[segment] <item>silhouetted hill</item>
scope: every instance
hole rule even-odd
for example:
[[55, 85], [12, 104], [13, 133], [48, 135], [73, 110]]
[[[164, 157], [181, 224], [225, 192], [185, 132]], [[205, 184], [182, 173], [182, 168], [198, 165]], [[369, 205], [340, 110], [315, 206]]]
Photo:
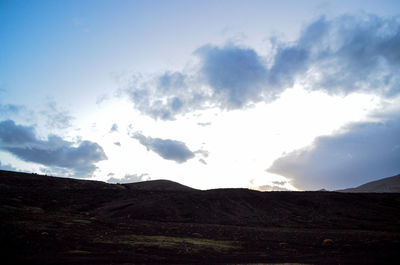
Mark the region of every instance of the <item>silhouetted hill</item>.
[[137, 183], [120, 184], [127, 188], [131, 190], [145, 190], [164, 191], [185, 191], [194, 190], [194, 189], [176, 182], [171, 181], [167, 180], [148, 180], [150, 181], [136, 182]]
[[69, 190], [86, 189], [123, 189], [123, 187], [116, 185], [106, 183], [101, 181], [87, 180], [82, 180], [69, 178], [55, 177], [51, 176], [18, 172], [0, 170], [0, 189], [5, 189], [13, 187], [26, 188], [54, 189], [65, 189]]
[[[400, 205], [398, 200], [400, 195], [393, 195], [392, 203], [388, 203], [389, 194], [385, 196], [370, 194], [357, 194], [329, 192], [262, 192], [245, 189], [220, 189], [201, 191], [167, 180], [159, 180], [125, 184], [110, 184], [99, 181], [81, 180], [5, 171], [0, 171], [0, 189], [3, 195], [9, 193], [11, 198], [21, 194], [29, 205], [41, 208], [46, 211], [58, 207], [68, 211], [84, 211], [103, 218], [122, 218], [163, 221], [263, 226], [341, 228], [373, 227], [377, 219], [386, 224], [386, 228], [400, 224]], [[399, 219], [394, 219], [396, 210], [399, 209]]]
[[202, 191], [190, 188], [174, 182], [163, 180], [126, 184], [108, 184], [103, 182], [62, 178], [6, 171], [0, 171], [0, 260], [5, 264], [178, 264], [280, 263], [289, 262], [320, 264], [395, 264], [400, 246], [400, 193], [284, 192], [262, 192], [245, 189], [219, 189]]
[[363, 193], [361, 192], [372, 193], [400, 193], [400, 174], [395, 176], [385, 178], [375, 181], [369, 182], [367, 183], [354, 188], [350, 188], [341, 190], [337, 190], [340, 192]]

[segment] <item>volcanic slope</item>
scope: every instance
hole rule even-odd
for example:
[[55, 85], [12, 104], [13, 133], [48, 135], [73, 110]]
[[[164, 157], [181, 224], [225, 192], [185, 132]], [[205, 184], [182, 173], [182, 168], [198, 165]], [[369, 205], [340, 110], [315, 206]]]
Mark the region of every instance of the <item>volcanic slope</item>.
[[352, 192], [357, 193], [361, 192], [374, 193], [400, 193], [400, 174], [395, 176], [385, 178], [375, 181], [369, 182], [367, 183], [354, 188], [344, 189], [345, 190], [340, 190], [340, 192]]
[[288, 262], [319, 264], [397, 264], [400, 245], [400, 193], [375, 194], [365, 193], [312, 192], [261, 192], [244, 189], [221, 189], [201, 191], [165, 180], [128, 184], [108, 184], [103, 182], [62, 178], [6, 171], [0, 171], [0, 258], [6, 264], [191, 264], [283, 263]]
[[164, 191], [187, 191], [194, 190], [193, 188], [183, 185], [179, 183], [167, 180], [148, 180], [150, 181], [137, 182], [133, 183], [121, 184], [119, 185], [122, 185], [128, 189], [133, 190], [143, 190]]

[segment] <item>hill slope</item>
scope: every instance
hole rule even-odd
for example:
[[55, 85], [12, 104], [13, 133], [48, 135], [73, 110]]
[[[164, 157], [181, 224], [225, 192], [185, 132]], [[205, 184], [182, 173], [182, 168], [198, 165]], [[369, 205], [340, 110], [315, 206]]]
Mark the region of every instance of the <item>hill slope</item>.
[[133, 183], [121, 184], [122, 186], [126, 187], [131, 190], [145, 190], [164, 191], [185, 191], [194, 190], [194, 189], [176, 182], [171, 181], [167, 180], [148, 180], [150, 181], [137, 182]]
[[219, 264], [278, 263], [343, 264], [397, 264], [400, 245], [400, 193], [388, 193], [288, 192], [261, 192], [244, 189], [220, 189], [203, 191], [194, 189], [169, 181], [159, 181], [125, 184], [109, 184], [102, 182], [61, 178], [5, 171], [0, 171], [0, 260], [6, 264]]
[[372, 193], [400, 193], [400, 174], [395, 176], [385, 178], [375, 181], [369, 182], [367, 183], [354, 188], [352, 188], [341, 190], [337, 190], [340, 192], [346, 192], [359, 193], [363, 192]]
[[203, 191], [190, 188], [175, 182], [164, 180], [150, 181], [127, 184], [108, 184], [103, 182], [53, 177], [5, 171], [0, 171], [0, 181], [1, 197], [6, 203], [12, 198], [22, 197], [24, 206], [41, 208], [45, 211], [60, 210], [68, 212], [85, 212], [101, 218], [182, 222], [216, 224], [247, 225], [268, 227], [272, 226], [289, 227], [332, 228], [374, 228], [377, 220], [388, 229], [396, 229], [400, 219], [400, 195], [359, 194], [326, 192], [262, 192], [245, 189], [219, 189]]

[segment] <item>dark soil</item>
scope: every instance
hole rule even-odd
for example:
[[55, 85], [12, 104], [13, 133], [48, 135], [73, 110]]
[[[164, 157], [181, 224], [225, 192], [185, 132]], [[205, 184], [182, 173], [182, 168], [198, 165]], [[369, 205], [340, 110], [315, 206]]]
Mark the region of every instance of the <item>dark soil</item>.
[[133, 184], [107, 184], [102, 182], [68, 179], [4, 171], [0, 171], [0, 249], [2, 264], [195, 264], [305, 263], [310, 264], [399, 264], [400, 236], [400, 193], [360, 193], [356, 194], [331, 192], [260, 192], [243, 189], [223, 189], [203, 191], [183, 187], [179, 184], [165, 181], [148, 185], [141, 183], [139, 189]]

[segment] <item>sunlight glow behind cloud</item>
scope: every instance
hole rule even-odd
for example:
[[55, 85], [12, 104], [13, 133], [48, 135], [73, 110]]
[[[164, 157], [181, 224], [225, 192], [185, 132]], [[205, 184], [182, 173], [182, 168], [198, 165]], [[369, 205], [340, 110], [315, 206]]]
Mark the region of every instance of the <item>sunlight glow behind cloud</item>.
[[[382, 169], [383, 163], [368, 170], [375, 175], [364, 175], [365, 167], [360, 167], [361, 177], [349, 177], [357, 173], [345, 162], [331, 164], [326, 158], [331, 151], [340, 154], [352, 151], [348, 139], [356, 139], [360, 135], [373, 142], [371, 146], [387, 143], [380, 150], [388, 160], [398, 162], [397, 153], [386, 151], [399, 145], [397, 134], [398, 99], [400, 92], [400, 17], [392, 11], [399, 5], [392, 1], [374, 3], [336, 1], [331, 5], [317, 1], [299, 4], [296, 0], [273, 4], [267, 1], [222, 2], [210, 10], [210, 2], [189, 4], [172, 1], [153, 6], [146, 2], [104, 3], [93, 8], [94, 12], [74, 12], [82, 6], [64, 2], [61, 6], [25, 3], [18, 8], [9, 3], [5, 8], [12, 13], [0, 13], [0, 22], [11, 26], [0, 29], [0, 38], [8, 37], [0, 54], [0, 125], [7, 129], [0, 131], [0, 167], [76, 177], [91, 177], [98, 180], [139, 180], [143, 177], [154, 179], [170, 179], [195, 188], [246, 187], [260, 190], [335, 187], [358, 184], [400, 170], [397, 166], [391, 166], [389, 171]], [[329, 172], [342, 172], [346, 180], [337, 178]], [[371, 163], [372, 155], [357, 163]], [[152, 10], [160, 17], [148, 16], [148, 10]], [[383, 128], [377, 125], [386, 122], [393, 125]], [[110, 16], [105, 17], [101, 11], [106, 7]], [[10, 137], [22, 136], [11, 144]], [[184, 6], [188, 12], [175, 12]], [[232, 13], [226, 15], [227, 2]], [[345, 164], [344, 172], [336, 170]], [[9, 135], [13, 131], [27, 133]], [[357, 12], [363, 7], [369, 12]], [[25, 10], [33, 10], [26, 17]], [[301, 152], [302, 158], [293, 158]], [[206, 10], [209, 17], [204, 19]]]

